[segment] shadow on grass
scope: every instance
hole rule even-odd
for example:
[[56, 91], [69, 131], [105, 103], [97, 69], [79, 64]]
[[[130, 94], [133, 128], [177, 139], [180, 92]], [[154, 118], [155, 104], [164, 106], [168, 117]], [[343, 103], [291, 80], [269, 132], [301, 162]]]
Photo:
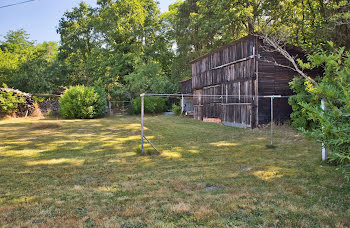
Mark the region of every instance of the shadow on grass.
[[[110, 219], [112, 214], [118, 217], [120, 223], [124, 223], [132, 217], [145, 221], [167, 218], [179, 225], [184, 221], [197, 225], [208, 225], [208, 221], [239, 221], [236, 225], [258, 225], [265, 219], [271, 227], [277, 219], [291, 220], [290, 224], [282, 223], [287, 226], [293, 224], [300, 225], [300, 215], [307, 219], [304, 225], [322, 224], [322, 219], [313, 214], [333, 210], [338, 216], [328, 215], [327, 224], [336, 224], [335, 220], [346, 223], [340, 218], [348, 209], [346, 208], [350, 200], [342, 197], [349, 190], [340, 180], [340, 176], [333, 167], [321, 167], [316, 143], [303, 139], [294, 131], [282, 129], [276, 131], [276, 149], [272, 150], [265, 147], [268, 142], [268, 131], [264, 129], [237, 129], [220, 125], [175, 117], [157, 116], [147, 116], [145, 134], [161, 152], [161, 156], [138, 156], [134, 149], [140, 145], [139, 116], [91, 120], [43, 120], [15, 123], [0, 123], [0, 137], [3, 143], [0, 148], [0, 168], [3, 181], [0, 184], [0, 221], [5, 215], [1, 209], [7, 206], [11, 213], [9, 220], [14, 224], [20, 224], [24, 221], [51, 221], [64, 223], [67, 217], [83, 223], [88, 215], [97, 220], [101, 218]], [[46, 126], [59, 126], [38, 128], [42, 122]]]

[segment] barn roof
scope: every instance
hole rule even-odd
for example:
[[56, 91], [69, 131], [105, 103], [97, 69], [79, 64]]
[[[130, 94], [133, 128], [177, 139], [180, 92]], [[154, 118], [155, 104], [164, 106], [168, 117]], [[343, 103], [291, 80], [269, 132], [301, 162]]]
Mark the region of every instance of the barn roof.
[[248, 35], [237, 40], [231, 42], [223, 46], [212, 51], [197, 58], [189, 62], [191, 64], [200, 60], [216, 52], [223, 50], [228, 47], [245, 40], [249, 39], [253, 37], [259, 37], [255, 35], [250, 35], [252, 34]]
[[[238, 43], [255, 37], [261, 39], [261, 38], [259, 35], [249, 34], [248, 35], [237, 40], [231, 42], [225, 45], [210, 52], [190, 61], [189, 63], [192, 64], [202, 59], [207, 57], [216, 52], [223, 50], [228, 47], [234, 45]], [[305, 54], [305, 52], [300, 48], [296, 46], [289, 44], [287, 44], [286, 47], [289, 50], [293, 50], [297, 52]]]

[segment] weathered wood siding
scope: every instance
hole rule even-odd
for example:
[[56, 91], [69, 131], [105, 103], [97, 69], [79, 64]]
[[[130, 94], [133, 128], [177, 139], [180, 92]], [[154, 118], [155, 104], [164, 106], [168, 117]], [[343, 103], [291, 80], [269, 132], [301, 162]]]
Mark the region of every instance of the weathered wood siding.
[[[247, 97], [255, 94], [255, 73], [256, 59], [253, 57], [255, 49], [255, 37], [248, 37], [234, 44], [228, 46], [220, 50], [195, 61], [192, 65], [192, 88], [196, 90], [202, 89], [203, 99], [203, 106], [194, 109], [195, 118], [200, 119], [204, 117], [211, 118], [220, 118], [224, 124], [235, 126], [239, 126], [250, 127], [253, 123], [254, 119], [253, 107], [254, 103], [252, 97]], [[221, 97], [212, 97], [209, 95], [224, 95]], [[234, 95], [231, 97], [226, 95]], [[226, 64], [226, 66], [221, 66]]]
[[203, 90], [194, 90], [193, 93], [194, 97], [193, 98], [194, 118], [195, 119], [202, 120], [203, 118], [203, 100], [201, 95], [203, 94]]
[[[287, 96], [293, 94], [289, 87], [289, 83], [297, 73], [285, 67], [275, 66], [274, 62], [288, 66], [290, 63], [280, 54], [267, 51], [264, 47], [262, 40], [255, 36], [247, 36], [216, 51], [192, 61], [192, 87], [195, 95], [203, 95], [199, 98], [194, 96], [194, 118], [202, 120], [204, 117], [209, 118], [220, 118], [224, 124], [233, 126], [248, 127], [254, 127], [260, 124], [265, 124], [270, 122], [271, 115], [270, 102], [270, 98], [257, 98], [257, 96], [265, 96], [278, 95]], [[289, 118], [291, 111], [287, 98], [274, 98], [274, 118], [276, 122], [284, 121]], [[288, 51], [291, 55], [296, 56], [303, 57], [302, 51], [292, 47]], [[221, 95], [221, 97], [211, 97], [207, 95]]]
[[[259, 77], [258, 84], [258, 91], [259, 95], [263, 96], [270, 95], [279, 95], [288, 96], [293, 94], [290, 88], [289, 83], [296, 75], [294, 71], [285, 67], [275, 66], [274, 62], [278, 62], [276, 63], [287, 66], [291, 66], [291, 63], [287, 60], [281, 55], [275, 52], [270, 52], [265, 50], [261, 41], [260, 42], [259, 49], [260, 57], [258, 63], [258, 73]], [[288, 98], [274, 98], [274, 118], [275, 122], [282, 122], [289, 119], [290, 115], [292, 111], [291, 107], [288, 103]], [[271, 118], [271, 102], [270, 98], [259, 98], [259, 112], [258, 116], [259, 120], [259, 124], [265, 124], [270, 122]], [[293, 56], [301, 56], [302, 54], [292, 49], [287, 51]]]
[[184, 94], [192, 94], [192, 78], [184, 81], [181, 81], [181, 93]]

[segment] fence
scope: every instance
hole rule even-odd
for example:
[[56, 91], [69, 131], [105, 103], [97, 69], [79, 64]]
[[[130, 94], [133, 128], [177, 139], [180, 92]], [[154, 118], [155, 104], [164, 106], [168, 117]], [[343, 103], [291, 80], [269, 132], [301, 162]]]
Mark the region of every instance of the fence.
[[125, 114], [130, 113], [132, 107], [132, 102], [130, 101], [111, 101], [107, 103], [109, 104], [108, 105], [109, 113], [121, 114]]
[[[270, 147], [273, 147], [274, 139], [274, 130], [273, 128], [276, 115], [281, 122], [284, 118], [285, 112], [284, 112], [283, 116], [278, 117], [278, 109], [275, 111], [278, 106], [288, 105], [288, 98], [292, 96], [273, 95], [267, 96], [233, 95], [219, 95], [189, 94], [141, 94], [141, 151], [144, 152], [144, 139], [146, 139], [154, 149], [158, 151], [154, 145], [145, 137], [144, 132], [144, 96], [167, 97], [180, 97], [181, 101], [182, 111], [184, 110], [185, 98], [193, 98], [194, 101], [199, 101], [200, 106], [204, 107], [204, 102], [201, 106], [201, 100], [211, 100], [215, 101], [215, 105], [225, 107], [227, 104], [223, 102], [224, 99], [228, 100], [230, 98], [236, 99], [235, 107], [241, 107], [241, 103], [245, 105], [247, 104], [246, 102], [250, 100], [252, 105], [257, 99], [259, 103], [259, 101], [268, 99], [269, 103], [263, 102], [264, 109], [261, 115], [258, 111], [250, 113], [250, 118], [240, 119], [244, 121], [250, 122], [250, 125], [239, 123], [236, 125], [233, 124], [232, 126], [239, 126], [252, 127], [253, 118], [257, 125], [264, 122], [259, 122], [259, 118], [263, 117], [266, 124], [270, 122]], [[327, 160], [328, 150], [322, 146], [322, 160]], [[238, 115], [247, 114], [240, 109], [239, 109]], [[266, 121], [266, 116], [269, 116], [269, 121]], [[292, 109], [289, 105], [287, 108]], [[274, 101], [279, 98], [279, 101]], [[244, 103], [241, 102], [241, 98], [242, 100]]]

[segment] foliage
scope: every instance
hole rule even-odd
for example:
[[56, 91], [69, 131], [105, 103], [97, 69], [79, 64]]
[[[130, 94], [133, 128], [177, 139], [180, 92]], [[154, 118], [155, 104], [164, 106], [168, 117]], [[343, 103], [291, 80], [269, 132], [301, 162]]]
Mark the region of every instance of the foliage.
[[296, 77], [290, 82], [290, 86], [292, 90], [295, 94], [294, 96], [290, 97], [288, 101], [291, 106], [293, 111], [290, 116], [291, 118], [291, 122], [292, 126], [296, 129], [302, 128], [308, 130], [313, 129], [319, 124], [317, 120], [311, 120], [309, 114], [308, 110], [307, 110], [301, 105], [299, 104], [303, 103], [307, 103], [315, 105], [319, 105], [319, 101], [320, 100], [315, 97], [314, 97], [306, 90], [305, 79], [301, 77]]
[[[156, 97], [144, 97], [144, 112], [147, 113], [153, 114], [154, 113], [160, 113], [166, 111], [165, 99], [164, 98]], [[136, 114], [140, 114], [141, 112], [141, 98], [139, 97], [132, 100], [132, 105], [133, 113]]]
[[125, 81], [129, 84], [129, 91], [132, 97], [136, 97], [141, 93], [149, 92], [147, 93], [160, 93], [175, 92], [174, 86], [169, 79], [165, 76], [159, 63], [151, 62], [152, 63], [138, 65], [133, 73], [130, 74], [125, 77]]
[[87, 67], [87, 62], [93, 49], [97, 45], [94, 36], [93, 29], [94, 9], [83, 2], [81, 2], [78, 7], [74, 7], [70, 12], [65, 12], [62, 18], [60, 19], [57, 31], [60, 35], [61, 39], [61, 45], [59, 49], [59, 54], [58, 56], [60, 60], [64, 61], [68, 69], [68, 77], [70, 84], [74, 85], [81, 84], [87, 85], [91, 79], [90, 79]]
[[[330, 160], [341, 165], [350, 167], [350, 90], [350, 53], [345, 51], [344, 48], [335, 49], [333, 43], [330, 43], [330, 49], [325, 51], [320, 50], [319, 52], [313, 55], [309, 56], [309, 64], [304, 64], [303, 67], [313, 68], [323, 66], [324, 70], [324, 74], [321, 80], [319, 81], [318, 86], [314, 86], [309, 83], [306, 83], [306, 91], [314, 97], [318, 99], [319, 103], [304, 101], [300, 103], [309, 114], [309, 118], [315, 122], [320, 123], [308, 132], [304, 131], [305, 132], [320, 142], [322, 142], [331, 152]], [[320, 100], [325, 99], [326, 110], [322, 110], [320, 106]], [[350, 181], [350, 173], [347, 173], [347, 177]]]
[[[120, 100], [121, 99], [129, 99], [139, 95], [139, 90], [150, 92], [148, 89], [154, 90], [154, 88], [149, 88], [149, 85], [162, 89], [171, 88], [175, 86], [169, 86], [168, 74], [172, 57], [171, 46], [163, 32], [163, 24], [160, 17], [160, 12], [156, 3], [154, 0], [141, 1], [142, 0], [132, 0], [110, 1], [104, 0], [98, 2], [98, 6], [93, 8], [81, 2], [78, 7], [73, 8], [72, 11], [65, 13], [61, 20], [57, 31], [61, 36], [60, 58], [68, 65], [68, 77], [71, 84], [97, 85], [104, 88], [107, 93], [108, 99]], [[144, 75], [139, 73], [143, 71], [147, 71], [155, 74], [150, 83]], [[148, 84], [145, 89], [140, 81]], [[168, 87], [164, 86], [165, 81]]]
[[305, 48], [308, 50], [313, 51], [328, 40], [332, 40], [339, 45], [346, 45], [350, 49], [350, 39], [348, 33], [350, 26], [349, 5], [347, 0], [331, 1], [309, 0], [305, 1], [283, 0], [284, 1], [268, 0], [223, 0], [219, 1], [207, 0], [186, 0], [182, 1], [178, 1], [169, 6], [169, 11], [164, 13], [164, 17], [167, 21], [169, 25], [168, 35], [175, 40], [177, 45], [176, 56], [172, 65], [172, 74], [180, 79], [184, 79], [191, 74], [191, 68], [188, 62], [198, 56], [213, 50], [248, 34], [268, 31], [273, 34], [283, 32], [287, 37], [287, 41], [291, 44]]
[[106, 106], [106, 99], [105, 94], [103, 89], [90, 87], [80, 86], [75, 86], [65, 91], [64, 95], [59, 99], [60, 107], [59, 111], [63, 118], [71, 119], [75, 118], [82, 119], [89, 119], [99, 117], [105, 114]]
[[176, 115], [180, 115], [181, 113], [181, 106], [174, 104], [172, 106], [172, 112]]
[[41, 93], [52, 92], [59, 86], [65, 84], [64, 75], [64, 67], [56, 59], [58, 45], [53, 42], [45, 42], [41, 44], [34, 44], [34, 42], [29, 41], [29, 35], [23, 30], [19, 30], [17, 31], [9, 31], [5, 38], [5, 40], [0, 42], [0, 83], [5, 83], [14, 88], [19, 89], [22, 91], [33, 93]]
[[345, 45], [349, 48], [350, 40], [348, 34], [350, 24], [349, 7], [346, 0], [334, 1], [309, 0], [305, 1], [283, 0], [284, 1], [266, 0], [257, 1], [249, 0], [224, 0], [220, 1], [202, 0], [189, 0], [177, 1], [169, 7], [169, 11], [161, 13], [155, 0], [99, 0], [95, 8], [83, 2], [65, 13], [60, 20], [57, 31], [60, 35], [60, 46], [52, 42], [37, 44], [29, 40], [29, 36], [24, 30], [10, 31], [0, 43], [0, 83], [4, 82], [14, 88], [33, 93], [52, 93], [60, 87], [68, 87], [74, 85], [96, 86], [104, 88], [108, 100], [128, 100], [138, 96], [142, 92], [173, 93], [179, 90], [179, 82], [191, 75], [191, 67], [189, 61], [201, 55], [248, 34], [264, 32], [286, 35], [287, 42], [313, 51], [324, 44], [326, 40], [332, 40], [338, 45]]
[[18, 94], [16, 94], [11, 91], [4, 91], [0, 90], [0, 114], [11, 114], [16, 112], [18, 108], [19, 105], [24, 103], [25, 101], [23, 97]]

